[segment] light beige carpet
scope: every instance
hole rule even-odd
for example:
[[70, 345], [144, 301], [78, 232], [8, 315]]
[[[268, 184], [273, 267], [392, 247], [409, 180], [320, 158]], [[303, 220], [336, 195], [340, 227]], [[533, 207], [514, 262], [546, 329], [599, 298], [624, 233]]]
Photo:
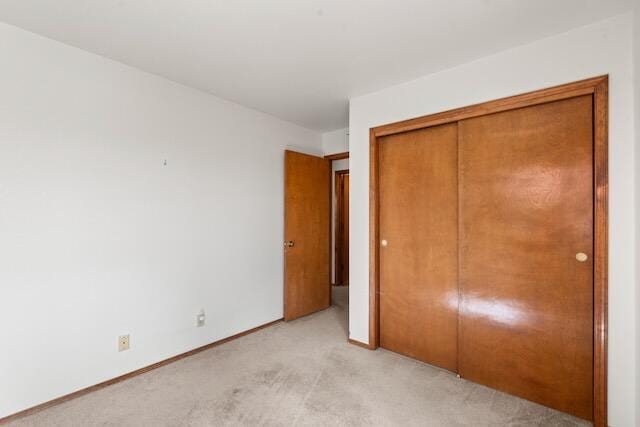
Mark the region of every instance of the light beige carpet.
[[15, 426], [287, 426], [291, 425], [348, 426], [570, 426], [588, 424], [570, 416], [457, 378], [453, 374], [384, 350], [369, 351], [347, 343], [347, 288], [334, 288], [334, 305], [328, 310], [288, 323], [282, 323], [123, 382], [16, 421]]

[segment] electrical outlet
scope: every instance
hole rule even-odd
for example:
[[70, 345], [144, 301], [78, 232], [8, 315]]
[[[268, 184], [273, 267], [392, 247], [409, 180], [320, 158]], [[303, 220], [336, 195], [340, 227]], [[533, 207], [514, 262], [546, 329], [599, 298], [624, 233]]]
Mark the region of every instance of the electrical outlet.
[[203, 327], [205, 324], [205, 315], [204, 310], [202, 310], [197, 314], [196, 321], [196, 326], [199, 327]]
[[118, 343], [118, 351], [120, 352], [124, 351], [129, 350], [130, 346], [130, 338], [128, 334], [126, 335], [119, 336]]

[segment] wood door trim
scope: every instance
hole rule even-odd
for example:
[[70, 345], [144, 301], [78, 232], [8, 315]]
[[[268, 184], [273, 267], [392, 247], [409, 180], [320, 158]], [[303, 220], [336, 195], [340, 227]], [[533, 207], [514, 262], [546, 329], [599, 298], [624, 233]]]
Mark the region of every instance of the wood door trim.
[[379, 137], [418, 129], [480, 116], [564, 99], [595, 93], [598, 86], [602, 81], [607, 79], [605, 75], [593, 78], [517, 95], [468, 106], [389, 124], [372, 128], [375, 136]]
[[593, 95], [594, 117], [594, 322], [593, 405], [594, 409], [593, 422], [596, 427], [607, 427], [607, 384], [608, 250], [608, 76], [605, 75], [549, 88], [403, 121], [376, 127], [370, 129], [369, 168], [369, 256], [369, 341], [368, 348], [374, 349], [379, 347], [379, 158], [379, 137], [390, 135], [499, 112], [531, 106], [589, 94]]
[[332, 164], [333, 166], [332, 160], [325, 157], [329, 166], [329, 177], [328, 181], [329, 201], [329, 216], [328, 225], [329, 255], [328, 259], [329, 265], [328, 264], [329, 276], [328, 285], [329, 289], [328, 298], [328, 307], [331, 307], [333, 302], [333, 297], [332, 299], [333, 291], [334, 277], [331, 276], [332, 270], [332, 256], [334, 249], [331, 244], [332, 229], [333, 201], [332, 194], [333, 190], [332, 185]]
[[0, 418], [0, 425], [19, 419], [43, 410], [47, 408], [61, 404], [65, 402], [129, 379], [142, 374], [196, 354], [231, 341], [274, 325], [284, 320], [281, 318], [270, 322], [236, 334], [231, 336], [205, 345], [144, 367], [122, 375], [88, 387], [76, 391], [16, 413]]
[[334, 216], [334, 279], [333, 281], [335, 285], [341, 285], [344, 283], [338, 283], [337, 277], [342, 278], [342, 274], [338, 276], [338, 260], [342, 253], [341, 237], [342, 237], [338, 227], [339, 220], [342, 215], [342, 210], [344, 194], [344, 188], [339, 186], [339, 179], [341, 175], [349, 174], [349, 169], [345, 169], [341, 170], [335, 170], [334, 175], [335, 209]]
[[349, 152], [347, 151], [348, 152], [344, 152], [332, 154], [324, 156], [324, 158], [330, 161], [336, 160], [347, 159], [349, 158]]
[[594, 188], [595, 192], [594, 211], [594, 356], [594, 425], [598, 427], [607, 425], [607, 374], [608, 310], [608, 166], [608, 77], [604, 76], [596, 84], [593, 98], [594, 102]]

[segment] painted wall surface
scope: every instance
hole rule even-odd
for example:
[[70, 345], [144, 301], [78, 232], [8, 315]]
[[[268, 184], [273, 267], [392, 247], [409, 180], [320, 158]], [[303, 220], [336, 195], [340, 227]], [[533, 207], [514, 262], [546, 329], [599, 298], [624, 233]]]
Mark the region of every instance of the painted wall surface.
[[332, 176], [331, 180], [332, 202], [331, 227], [331, 271], [332, 283], [336, 284], [335, 267], [335, 245], [336, 205], [336, 201], [335, 172], [337, 171], [349, 169], [349, 159], [333, 160], [332, 163]]
[[339, 129], [334, 131], [328, 132], [322, 134], [322, 148], [325, 155], [330, 154], [340, 153], [349, 151], [349, 140], [348, 129]]
[[[636, 180], [636, 240], [635, 244], [636, 256], [636, 289], [637, 307], [640, 307], [640, 267], [640, 227], [640, 169], [640, 129], [640, 1], [637, 1], [634, 13], [634, 34], [633, 38], [634, 58], [634, 76], [635, 92], [634, 107], [635, 115], [636, 167], [634, 171]], [[636, 376], [636, 420], [639, 427], [640, 425], [640, 309], [636, 309], [636, 331], [637, 335], [636, 346], [637, 367]]]
[[615, 426], [635, 426], [637, 422], [635, 411], [637, 391], [636, 386], [636, 320], [637, 302], [635, 284], [635, 229], [637, 214], [635, 202], [633, 121], [634, 117], [632, 61], [632, 14], [626, 14], [513, 49], [368, 95], [350, 100], [351, 238], [350, 257], [350, 338], [368, 343], [369, 229], [369, 128], [380, 125], [604, 74], [610, 74], [610, 260], [609, 313], [609, 424]]
[[[0, 23], [0, 307], [0, 418], [24, 409], [282, 317], [283, 261], [283, 150], [287, 148], [322, 155], [320, 134], [103, 58]], [[121, 334], [131, 335], [131, 350], [117, 353], [117, 337]], [[196, 312], [205, 309], [207, 325], [196, 329]]]

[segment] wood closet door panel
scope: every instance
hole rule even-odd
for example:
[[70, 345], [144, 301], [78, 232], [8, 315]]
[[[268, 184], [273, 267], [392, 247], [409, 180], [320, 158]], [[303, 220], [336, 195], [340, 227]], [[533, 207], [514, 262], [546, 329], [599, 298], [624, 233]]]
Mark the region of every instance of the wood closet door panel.
[[457, 124], [453, 123], [385, 137], [381, 139], [379, 155], [380, 209], [379, 213], [381, 242], [380, 253], [380, 345], [385, 348], [452, 371], [457, 370], [457, 301], [458, 297], [457, 276]]
[[[592, 418], [593, 332], [593, 137], [592, 99], [590, 95], [466, 120], [459, 122], [460, 238], [460, 280], [459, 373], [465, 378], [586, 419]], [[584, 263], [576, 259], [578, 252], [589, 257]]]

